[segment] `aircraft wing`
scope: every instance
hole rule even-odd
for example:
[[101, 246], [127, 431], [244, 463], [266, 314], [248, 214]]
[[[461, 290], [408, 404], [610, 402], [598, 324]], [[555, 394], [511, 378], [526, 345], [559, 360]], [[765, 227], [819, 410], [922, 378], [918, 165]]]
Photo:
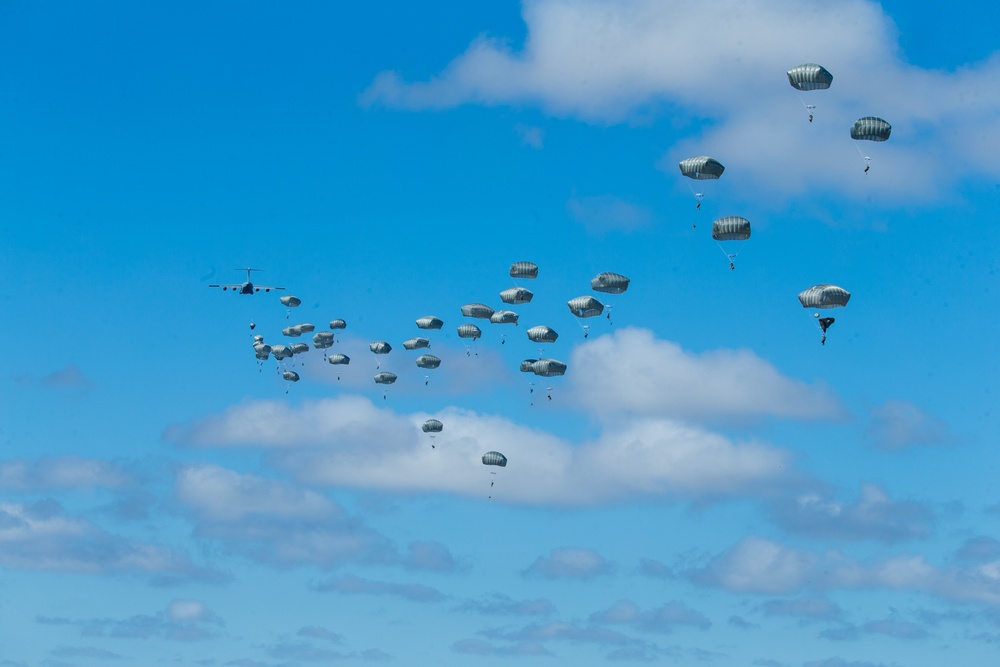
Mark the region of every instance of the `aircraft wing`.
[[283, 290], [286, 288], [282, 287], [268, 286], [258, 285], [254, 284], [254, 290], [257, 291]]
[[210, 284], [209, 287], [212, 288], [232, 289], [239, 290], [242, 286], [242, 284]]

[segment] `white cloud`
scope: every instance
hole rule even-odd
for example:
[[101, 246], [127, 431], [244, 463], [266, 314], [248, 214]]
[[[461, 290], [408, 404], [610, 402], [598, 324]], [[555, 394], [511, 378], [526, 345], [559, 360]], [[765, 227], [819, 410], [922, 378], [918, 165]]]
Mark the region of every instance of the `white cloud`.
[[908, 401], [898, 400], [890, 400], [870, 410], [871, 418], [868, 433], [877, 446], [884, 449], [899, 450], [914, 446], [929, 445], [943, 445], [952, 443], [956, 440], [949, 432], [946, 424]]
[[592, 550], [579, 548], [559, 548], [553, 550], [550, 555], [540, 557], [529, 567], [524, 571], [526, 575], [548, 579], [570, 579], [587, 580], [598, 576], [612, 574], [616, 568], [613, 564]]
[[677, 625], [691, 625], [704, 630], [710, 627], [711, 623], [705, 615], [678, 601], [671, 601], [655, 609], [643, 610], [630, 600], [620, 600], [610, 608], [591, 614], [590, 623], [617, 624], [629, 625], [645, 632], [670, 633]]
[[[184, 429], [172, 429], [175, 438], [194, 444], [218, 446], [255, 446], [267, 448], [273, 461], [306, 483], [405, 492], [445, 492], [509, 502], [535, 504], [586, 505], [642, 496], [690, 497], [699, 499], [745, 494], [767, 493], [790, 476], [791, 457], [787, 452], [759, 443], [734, 443], [723, 436], [669, 419], [641, 418], [603, 430], [597, 438], [576, 445], [549, 433], [518, 424], [505, 418], [450, 408], [434, 415], [446, 425], [432, 450], [419, 427], [429, 414], [401, 415], [359, 397], [347, 396], [306, 403], [298, 409], [276, 402], [246, 403]], [[504, 468], [486, 468], [480, 457], [489, 450], [503, 451], [510, 463]], [[204, 491], [219, 494], [219, 488]]]
[[42, 458], [35, 462], [20, 460], [11, 460], [0, 462], [0, 489], [23, 491], [34, 491], [56, 489], [77, 489], [102, 487], [115, 488], [129, 484], [130, 476], [119, 467], [106, 461], [68, 456], [66, 457]]
[[381, 596], [385, 595], [399, 597], [415, 602], [433, 602], [443, 600], [446, 596], [436, 589], [421, 584], [404, 584], [366, 579], [352, 575], [345, 575], [314, 585], [313, 590], [320, 592], [333, 592], [347, 594], [357, 594]]
[[884, 490], [873, 484], [863, 484], [860, 490], [860, 497], [856, 503], [848, 504], [827, 500], [817, 493], [802, 494], [793, 500], [784, 498], [769, 503], [770, 514], [777, 524], [790, 531], [819, 537], [849, 540], [875, 540], [889, 543], [926, 537], [931, 534], [934, 516], [930, 509], [913, 501], [893, 501]]
[[47, 501], [30, 505], [11, 503], [0, 503], [0, 564], [11, 568], [90, 573], [127, 573], [151, 576], [154, 581], [164, 582], [186, 579], [219, 580], [219, 575], [194, 565], [184, 556], [166, 547], [151, 543], [135, 542], [110, 534], [83, 518], [64, 516], [57, 503]]
[[827, 590], [873, 588], [916, 591], [951, 601], [980, 603], [1000, 607], [1000, 561], [993, 561], [971, 567], [937, 567], [927, 562], [922, 555], [901, 555], [865, 561], [855, 559], [836, 551], [817, 552], [784, 545], [759, 537], [752, 536], [744, 539], [727, 551], [712, 558], [705, 566], [687, 571], [685, 575], [693, 581], [741, 593], [785, 593], [808, 590], [821, 591]]
[[[517, 52], [503, 41], [481, 36], [430, 81], [408, 82], [397, 72], [381, 72], [361, 97], [362, 104], [414, 109], [441, 109], [463, 104], [537, 106], [554, 115], [608, 124], [632, 119], [668, 104], [687, 110], [691, 117], [713, 121], [705, 135], [673, 149], [670, 160], [709, 152], [743, 175], [748, 188], [767, 184], [771, 191], [839, 190], [861, 198], [877, 187], [881, 197], [923, 198], [945, 190], [951, 181], [978, 173], [1000, 175], [995, 156], [1000, 145], [997, 123], [1000, 93], [992, 83], [1000, 73], [1000, 57], [949, 72], [922, 69], [902, 62], [896, 28], [877, 3], [863, 0], [821, 5], [803, 0], [766, 0], [749, 5], [735, 0], [707, 3], [656, 0], [618, 1], [535, 0], [524, 3], [523, 16], [528, 30], [523, 49]], [[895, 126], [891, 141], [869, 149], [875, 159], [871, 174], [861, 175], [862, 164], [847, 130], [856, 118], [868, 115], [883, 116]], [[834, 74], [831, 89], [802, 95], [789, 86], [784, 71], [804, 61], [819, 62]], [[801, 99], [818, 105], [815, 123], [807, 123]]]
[[823, 387], [815, 387], [784, 376], [768, 362], [749, 350], [718, 350], [697, 354], [687, 352], [674, 342], [657, 339], [650, 330], [636, 328], [625, 328], [574, 348], [567, 377], [575, 397], [583, 406], [599, 415], [624, 413], [666, 416], [691, 420], [723, 420], [730, 418], [768, 416], [803, 419], [836, 418], [843, 413], [837, 400]]

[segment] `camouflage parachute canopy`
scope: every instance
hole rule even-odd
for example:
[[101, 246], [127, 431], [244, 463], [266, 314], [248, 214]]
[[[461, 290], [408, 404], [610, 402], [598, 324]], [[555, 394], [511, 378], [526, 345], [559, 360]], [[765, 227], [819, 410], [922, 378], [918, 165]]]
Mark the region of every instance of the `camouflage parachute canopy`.
[[462, 316], [485, 319], [489, 319], [494, 314], [494, 309], [486, 305], [479, 303], [470, 303], [461, 307]]
[[321, 331], [314, 334], [313, 339], [315, 349], [327, 349], [333, 346], [334, 340], [334, 333], [327, 331]]
[[443, 431], [443, 423], [436, 419], [427, 419], [423, 424], [421, 428], [423, 432], [428, 433], [438, 433]]
[[376, 341], [369, 344], [371, 352], [375, 354], [388, 354], [392, 349], [391, 345], [385, 341]]
[[566, 363], [553, 359], [544, 358], [535, 361], [532, 368], [532, 372], [536, 375], [546, 377], [563, 376], [568, 368]]
[[526, 333], [529, 339], [535, 342], [546, 343], [554, 343], [558, 337], [558, 333], [553, 329], [547, 326], [541, 325], [530, 328]]
[[412, 350], [420, 348], [427, 348], [431, 345], [429, 339], [421, 337], [414, 337], [404, 341], [403, 346], [405, 350]]
[[462, 324], [457, 329], [457, 333], [460, 338], [473, 339], [478, 339], [481, 335], [482, 332], [478, 326], [471, 324]]
[[295, 382], [299, 381], [300, 377], [295, 371], [284, 371], [281, 376], [286, 380], [291, 382]]
[[512, 264], [509, 271], [509, 275], [514, 278], [521, 278], [532, 279], [537, 278], [538, 272], [538, 265], [529, 261], [517, 261]]
[[329, 328], [332, 330], [339, 330], [346, 329], [346, 321], [342, 319], [332, 319], [329, 324]]
[[298, 307], [301, 303], [301, 299], [295, 296], [291, 295], [280, 296], [280, 302], [284, 305], [288, 307]]
[[439, 318], [432, 316], [427, 316], [416, 319], [416, 324], [418, 328], [427, 330], [436, 329], [441, 329], [443, 325], [443, 321]]
[[851, 296], [848, 291], [838, 286], [830, 284], [818, 284], [799, 293], [798, 298], [804, 308], [811, 308], [822, 309], [846, 306]]
[[858, 119], [851, 128], [850, 134], [852, 139], [880, 142], [886, 141], [890, 137], [892, 126], [886, 121], [880, 118], [871, 116]]
[[493, 313], [490, 318], [490, 322], [496, 324], [508, 324], [512, 323], [516, 325], [518, 323], [519, 315], [513, 311], [507, 310], [501, 310]]
[[350, 363], [350, 359], [347, 355], [339, 354], [333, 354], [328, 357], [328, 363], [335, 365], [347, 365]]
[[726, 216], [713, 221], [712, 236], [716, 241], [746, 240], [750, 238], [751, 234], [750, 222], [746, 219], [738, 216]]
[[482, 461], [484, 465], [491, 465], [503, 467], [507, 466], [507, 458], [502, 453], [495, 451], [489, 451], [482, 456]]
[[504, 303], [516, 305], [530, 302], [534, 295], [530, 290], [520, 287], [514, 287], [505, 290], [500, 293], [500, 298]]
[[831, 73], [823, 67], [817, 64], [811, 63], [806, 63], [794, 67], [787, 71], [788, 80], [791, 86], [802, 91], [807, 91], [824, 89], [828, 89], [832, 83], [833, 77]]
[[583, 318], [598, 316], [603, 312], [604, 306], [596, 298], [589, 296], [582, 296], [569, 300], [567, 304], [572, 313], [578, 317]]
[[614, 294], [620, 294], [625, 292], [628, 288], [630, 283], [630, 279], [620, 274], [608, 272], [597, 274], [591, 281], [591, 288], [596, 291]]
[[393, 373], [389, 372], [380, 372], [374, 376], [374, 381], [378, 384], [382, 384], [391, 385], [397, 380], [397, 376]]
[[719, 162], [713, 158], [706, 156], [699, 156], [681, 160], [679, 165], [682, 175], [698, 180], [719, 179], [726, 168]]
[[429, 355], [425, 354], [418, 357], [415, 362], [418, 367], [426, 369], [434, 369], [439, 367], [441, 363], [441, 359], [433, 355]]

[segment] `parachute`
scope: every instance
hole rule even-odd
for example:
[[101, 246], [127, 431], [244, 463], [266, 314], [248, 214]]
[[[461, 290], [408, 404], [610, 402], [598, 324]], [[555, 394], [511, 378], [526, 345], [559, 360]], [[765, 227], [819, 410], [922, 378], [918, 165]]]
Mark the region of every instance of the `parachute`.
[[678, 163], [682, 175], [697, 180], [719, 179], [726, 168], [719, 162], [713, 158], [706, 156], [699, 156], [682, 160]]
[[303, 333], [298, 324], [293, 326], [285, 327], [282, 331], [282, 335], [289, 337], [299, 337]]
[[819, 284], [802, 291], [798, 295], [798, 299], [804, 308], [812, 308], [823, 309], [846, 306], [850, 298], [851, 294], [846, 290], [838, 286], [830, 284]]
[[294, 355], [290, 348], [283, 345], [274, 345], [271, 349], [271, 353], [275, 359], [279, 361], [285, 359], [290, 358]]
[[254, 343], [253, 347], [254, 349], [256, 358], [261, 361], [267, 360], [272, 351], [272, 347], [260, 341]]
[[304, 353], [310, 349], [307, 343], [295, 343], [288, 347], [293, 355]]
[[520, 372], [527, 373], [534, 373], [534, 364], [539, 360], [535, 359], [527, 359], [520, 362]]
[[558, 332], [547, 326], [536, 326], [531, 328], [526, 332], [529, 340], [540, 343], [554, 343], [558, 337]]
[[485, 319], [489, 319], [494, 314], [494, 310], [488, 306], [480, 303], [470, 303], [461, 307], [462, 316]]
[[392, 349], [391, 345], [385, 341], [376, 341], [369, 344], [371, 352], [375, 354], [388, 354]]
[[333, 365], [346, 365], [350, 364], [350, 359], [347, 355], [341, 354], [333, 354], [328, 357], [328, 362]]
[[546, 377], [560, 376], [564, 375], [567, 369], [567, 365], [563, 362], [553, 359], [544, 358], [536, 361], [532, 364], [532, 372], [536, 375]]
[[630, 279], [620, 274], [608, 272], [597, 274], [591, 281], [591, 286], [593, 290], [612, 294], [620, 294], [625, 292], [628, 288], [630, 283]]
[[[740, 242], [749, 239], [751, 235], [750, 221], [738, 216], [726, 216], [713, 221], [712, 238], [717, 241], [720, 248], [729, 261], [731, 270], [735, 268], [734, 262], [739, 253], [740, 249], [734, 242]], [[725, 248], [722, 243], [726, 243]]]
[[418, 367], [428, 369], [435, 369], [439, 367], [441, 363], [441, 359], [435, 356], [426, 354], [418, 357], [415, 362]]
[[482, 455], [482, 461], [484, 465], [490, 465], [502, 467], [506, 467], [507, 463], [507, 458], [502, 453], [495, 451], [490, 451]]
[[602, 314], [604, 307], [598, 300], [590, 296], [582, 296], [569, 300], [567, 304], [571, 312], [579, 318], [585, 318], [597, 316]]
[[439, 433], [443, 431], [443, 423], [436, 419], [427, 419], [423, 424], [421, 428], [423, 432], [428, 433]]
[[294, 307], [298, 307], [301, 303], [301, 299], [295, 296], [291, 295], [280, 296], [280, 302], [287, 307], [291, 308]]
[[[846, 306], [851, 296], [849, 292], [838, 286], [830, 284], [818, 284], [799, 293], [798, 298], [804, 308], [828, 309], [830, 308]], [[822, 333], [821, 344], [825, 345], [827, 329], [836, 321], [831, 317], [819, 318], [819, 313], [814, 313]]]
[[283, 380], [284, 379], [291, 382], [299, 382], [300, 376], [294, 371], [287, 371], [287, 370], [282, 373]]
[[427, 338], [419, 337], [415, 337], [404, 341], [403, 346], [405, 350], [412, 350], [420, 348], [427, 348], [430, 346], [430, 342]]
[[891, 131], [891, 125], [883, 119], [877, 117], [869, 116], [858, 119], [851, 128], [850, 134], [852, 139], [859, 140], [865, 140], [877, 142], [884, 142], [890, 137]]
[[508, 324], [512, 323], [516, 325], [518, 324], [519, 315], [513, 311], [505, 310], [501, 310], [493, 313], [490, 317], [490, 322], [496, 324]]
[[478, 326], [471, 324], [462, 324], [457, 329], [457, 333], [460, 338], [472, 339], [474, 340], [480, 338], [482, 333], [481, 330]]
[[342, 319], [335, 319], [330, 321], [329, 326], [330, 330], [339, 330], [346, 329], [346, 321]]
[[324, 350], [324, 358], [326, 354], [325, 350], [330, 348], [334, 343], [334, 334], [329, 331], [320, 331], [313, 335], [314, 348]]
[[389, 372], [380, 372], [374, 376], [374, 381], [378, 384], [391, 385], [397, 380], [397, 376], [393, 373]]
[[533, 297], [533, 293], [528, 289], [520, 287], [513, 287], [500, 292], [500, 298], [504, 303], [516, 305], [530, 302]]
[[430, 316], [426, 316], [417, 319], [416, 322], [417, 327], [421, 329], [441, 329], [443, 325], [443, 321], [436, 317]]
[[520, 278], [533, 279], [537, 278], [538, 272], [538, 267], [535, 263], [527, 261], [517, 261], [512, 264], [509, 270], [509, 275], [513, 278]]
[[800, 91], [807, 91], [827, 89], [831, 86], [833, 78], [832, 74], [822, 66], [812, 63], [806, 63], [794, 67], [787, 71], [787, 74], [790, 85]]

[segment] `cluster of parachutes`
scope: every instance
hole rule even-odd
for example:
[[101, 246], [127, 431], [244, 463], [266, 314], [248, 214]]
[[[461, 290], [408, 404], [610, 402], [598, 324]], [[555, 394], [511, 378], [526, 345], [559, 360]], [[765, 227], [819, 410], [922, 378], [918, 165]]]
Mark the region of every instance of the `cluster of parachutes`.
[[[743, 243], [751, 237], [750, 221], [740, 216], [726, 216], [714, 220], [712, 228], [712, 236], [728, 260], [730, 269], [735, 269], [735, 262]], [[789, 69], [786, 73], [790, 85], [797, 90], [804, 92], [829, 89], [833, 81], [833, 75], [823, 66], [813, 63], [805, 63]], [[799, 300], [803, 307], [821, 309], [845, 306], [851, 294], [837, 285], [821, 284], [807, 289], [799, 294]], [[718, 180], [725, 171], [725, 166], [718, 160], [709, 156], [696, 156], [679, 161], [679, 168], [682, 175], [697, 181]], [[888, 122], [876, 116], [864, 116], [855, 121], [850, 128], [850, 137], [856, 141], [884, 142], [889, 139], [892, 128]], [[827, 328], [835, 322], [833, 317], [820, 318], [819, 313], [814, 313], [822, 333], [821, 344], [825, 344]], [[807, 104], [803, 101], [810, 123], [814, 121], [815, 104]], [[859, 147], [859, 151], [865, 163], [864, 174], [869, 173], [871, 160]], [[705, 194], [691, 190], [697, 200], [696, 209], [700, 209]]]

